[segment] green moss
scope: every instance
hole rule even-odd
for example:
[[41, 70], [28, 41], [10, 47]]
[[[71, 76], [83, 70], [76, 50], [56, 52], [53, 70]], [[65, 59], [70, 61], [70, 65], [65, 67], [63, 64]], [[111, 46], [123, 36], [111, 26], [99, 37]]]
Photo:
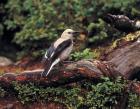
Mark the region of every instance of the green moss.
[[128, 107], [132, 109], [139, 109], [140, 107], [140, 95], [139, 97], [136, 93], [130, 92], [129, 95]]
[[137, 39], [140, 35], [140, 31], [136, 31], [138, 32], [131, 33], [127, 35], [124, 37], [121, 38], [127, 41], [133, 41]]
[[122, 41], [128, 42], [135, 41], [140, 35], [140, 31], [137, 31], [133, 33], [128, 33], [130, 34], [126, 35], [125, 36], [115, 40], [116, 41], [113, 41], [110, 47], [112, 49], [116, 48], [117, 47], [122, 43], [124, 42]]
[[[55, 102], [63, 104], [69, 108], [76, 109], [80, 109], [81, 107], [92, 108], [96, 108], [94, 109], [101, 108], [111, 108], [116, 104], [117, 104], [121, 97], [125, 95], [123, 95], [125, 84], [126, 86], [126, 81], [125, 81], [119, 77], [115, 80], [110, 79], [106, 77], [104, 77], [100, 80], [103, 82], [99, 83], [96, 83], [96, 84], [91, 81], [89, 81], [87, 80], [77, 84], [76, 86], [72, 87], [49, 87], [43, 88], [45, 87], [38, 86], [32, 83], [23, 85], [18, 83], [14, 83], [14, 89], [19, 100], [24, 104], [37, 101], [40, 100], [44, 100], [48, 102]], [[130, 92], [130, 98], [129, 96], [130, 102], [129, 106], [133, 107], [134, 105], [135, 107], [134, 100], [137, 100], [138, 96], [139, 95], [132, 95]], [[139, 102], [140, 101], [137, 101], [137, 105]]]
[[78, 61], [76, 60], [85, 59], [92, 59], [92, 58], [97, 56], [98, 55], [95, 51], [94, 53], [89, 49], [88, 48], [86, 49], [81, 52], [75, 52], [70, 55], [70, 59], [73, 60]]

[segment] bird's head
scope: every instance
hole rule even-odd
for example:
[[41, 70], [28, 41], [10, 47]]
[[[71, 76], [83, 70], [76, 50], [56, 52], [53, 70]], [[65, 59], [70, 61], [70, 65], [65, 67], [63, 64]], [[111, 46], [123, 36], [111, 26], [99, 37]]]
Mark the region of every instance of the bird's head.
[[67, 29], [62, 33], [61, 37], [64, 38], [68, 38], [73, 39], [73, 37], [78, 35], [82, 32], [71, 30], [73, 29]]

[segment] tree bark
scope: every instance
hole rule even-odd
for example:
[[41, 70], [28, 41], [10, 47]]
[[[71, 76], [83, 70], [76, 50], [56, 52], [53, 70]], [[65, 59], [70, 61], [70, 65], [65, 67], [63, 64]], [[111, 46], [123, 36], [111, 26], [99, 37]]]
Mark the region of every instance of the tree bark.
[[75, 62], [66, 64], [62, 66], [56, 68], [45, 78], [41, 76], [43, 69], [39, 69], [30, 71], [25, 71], [19, 74], [11, 73], [7, 73], [1, 76], [0, 77], [0, 83], [6, 86], [7, 88], [10, 84], [11, 86], [12, 81], [16, 81], [22, 83], [33, 82], [45, 85], [45, 86], [56, 85], [60, 85], [67, 84], [73, 82], [79, 81], [85, 78], [93, 78], [98, 79], [103, 76], [105, 76], [109, 77], [114, 78], [121, 75], [121, 74], [114, 70], [112, 64], [105, 61], [104, 62], [96, 60], [82, 60]]
[[[125, 78], [129, 79], [133, 78], [133, 75], [139, 72], [140, 72], [140, 43], [137, 42], [133, 42], [133, 43], [126, 46], [120, 48], [111, 53], [108, 57], [108, 61], [112, 63], [116, 66], [114, 70], [115, 70], [121, 73]], [[111, 57], [113, 58], [110, 58]]]

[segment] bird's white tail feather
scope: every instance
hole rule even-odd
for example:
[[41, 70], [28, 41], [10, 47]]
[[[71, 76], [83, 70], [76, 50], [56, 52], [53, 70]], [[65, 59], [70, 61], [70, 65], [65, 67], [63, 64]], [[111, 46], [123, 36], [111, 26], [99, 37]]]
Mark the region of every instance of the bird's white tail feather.
[[[52, 70], [53, 66], [60, 62], [60, 59], [59, 58], [57, 59], [53, 62], [48, 70], [46, 75], [44, 76], [47, 76], [50, 72]], [[43, 71], [42, 73], [44, 73]]]
[[47, 51], [44, 56], [47, 60], [48, 59], [47, 55]]

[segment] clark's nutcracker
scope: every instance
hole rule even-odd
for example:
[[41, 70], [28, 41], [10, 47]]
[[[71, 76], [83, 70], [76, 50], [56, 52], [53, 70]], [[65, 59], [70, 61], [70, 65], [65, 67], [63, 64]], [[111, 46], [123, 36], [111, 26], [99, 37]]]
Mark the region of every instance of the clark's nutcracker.
[[44, 77], [48, 75], [52, 69], [54, 65], [55, 65], [61, 61], [66, 60], [69, 56], [69, 55], [71, 52], [73, 48], [73, 36], [78, 35], [80, 32], [72, 30], [73, 29], [66, 29], [62, 34], [60, 38], [58, 39], [52, 44], [51, 45], [50, 47], [45, 54], [43, 59], [45, 63], [46, 67], [42, 73], [42, 77], [43, 75]]

